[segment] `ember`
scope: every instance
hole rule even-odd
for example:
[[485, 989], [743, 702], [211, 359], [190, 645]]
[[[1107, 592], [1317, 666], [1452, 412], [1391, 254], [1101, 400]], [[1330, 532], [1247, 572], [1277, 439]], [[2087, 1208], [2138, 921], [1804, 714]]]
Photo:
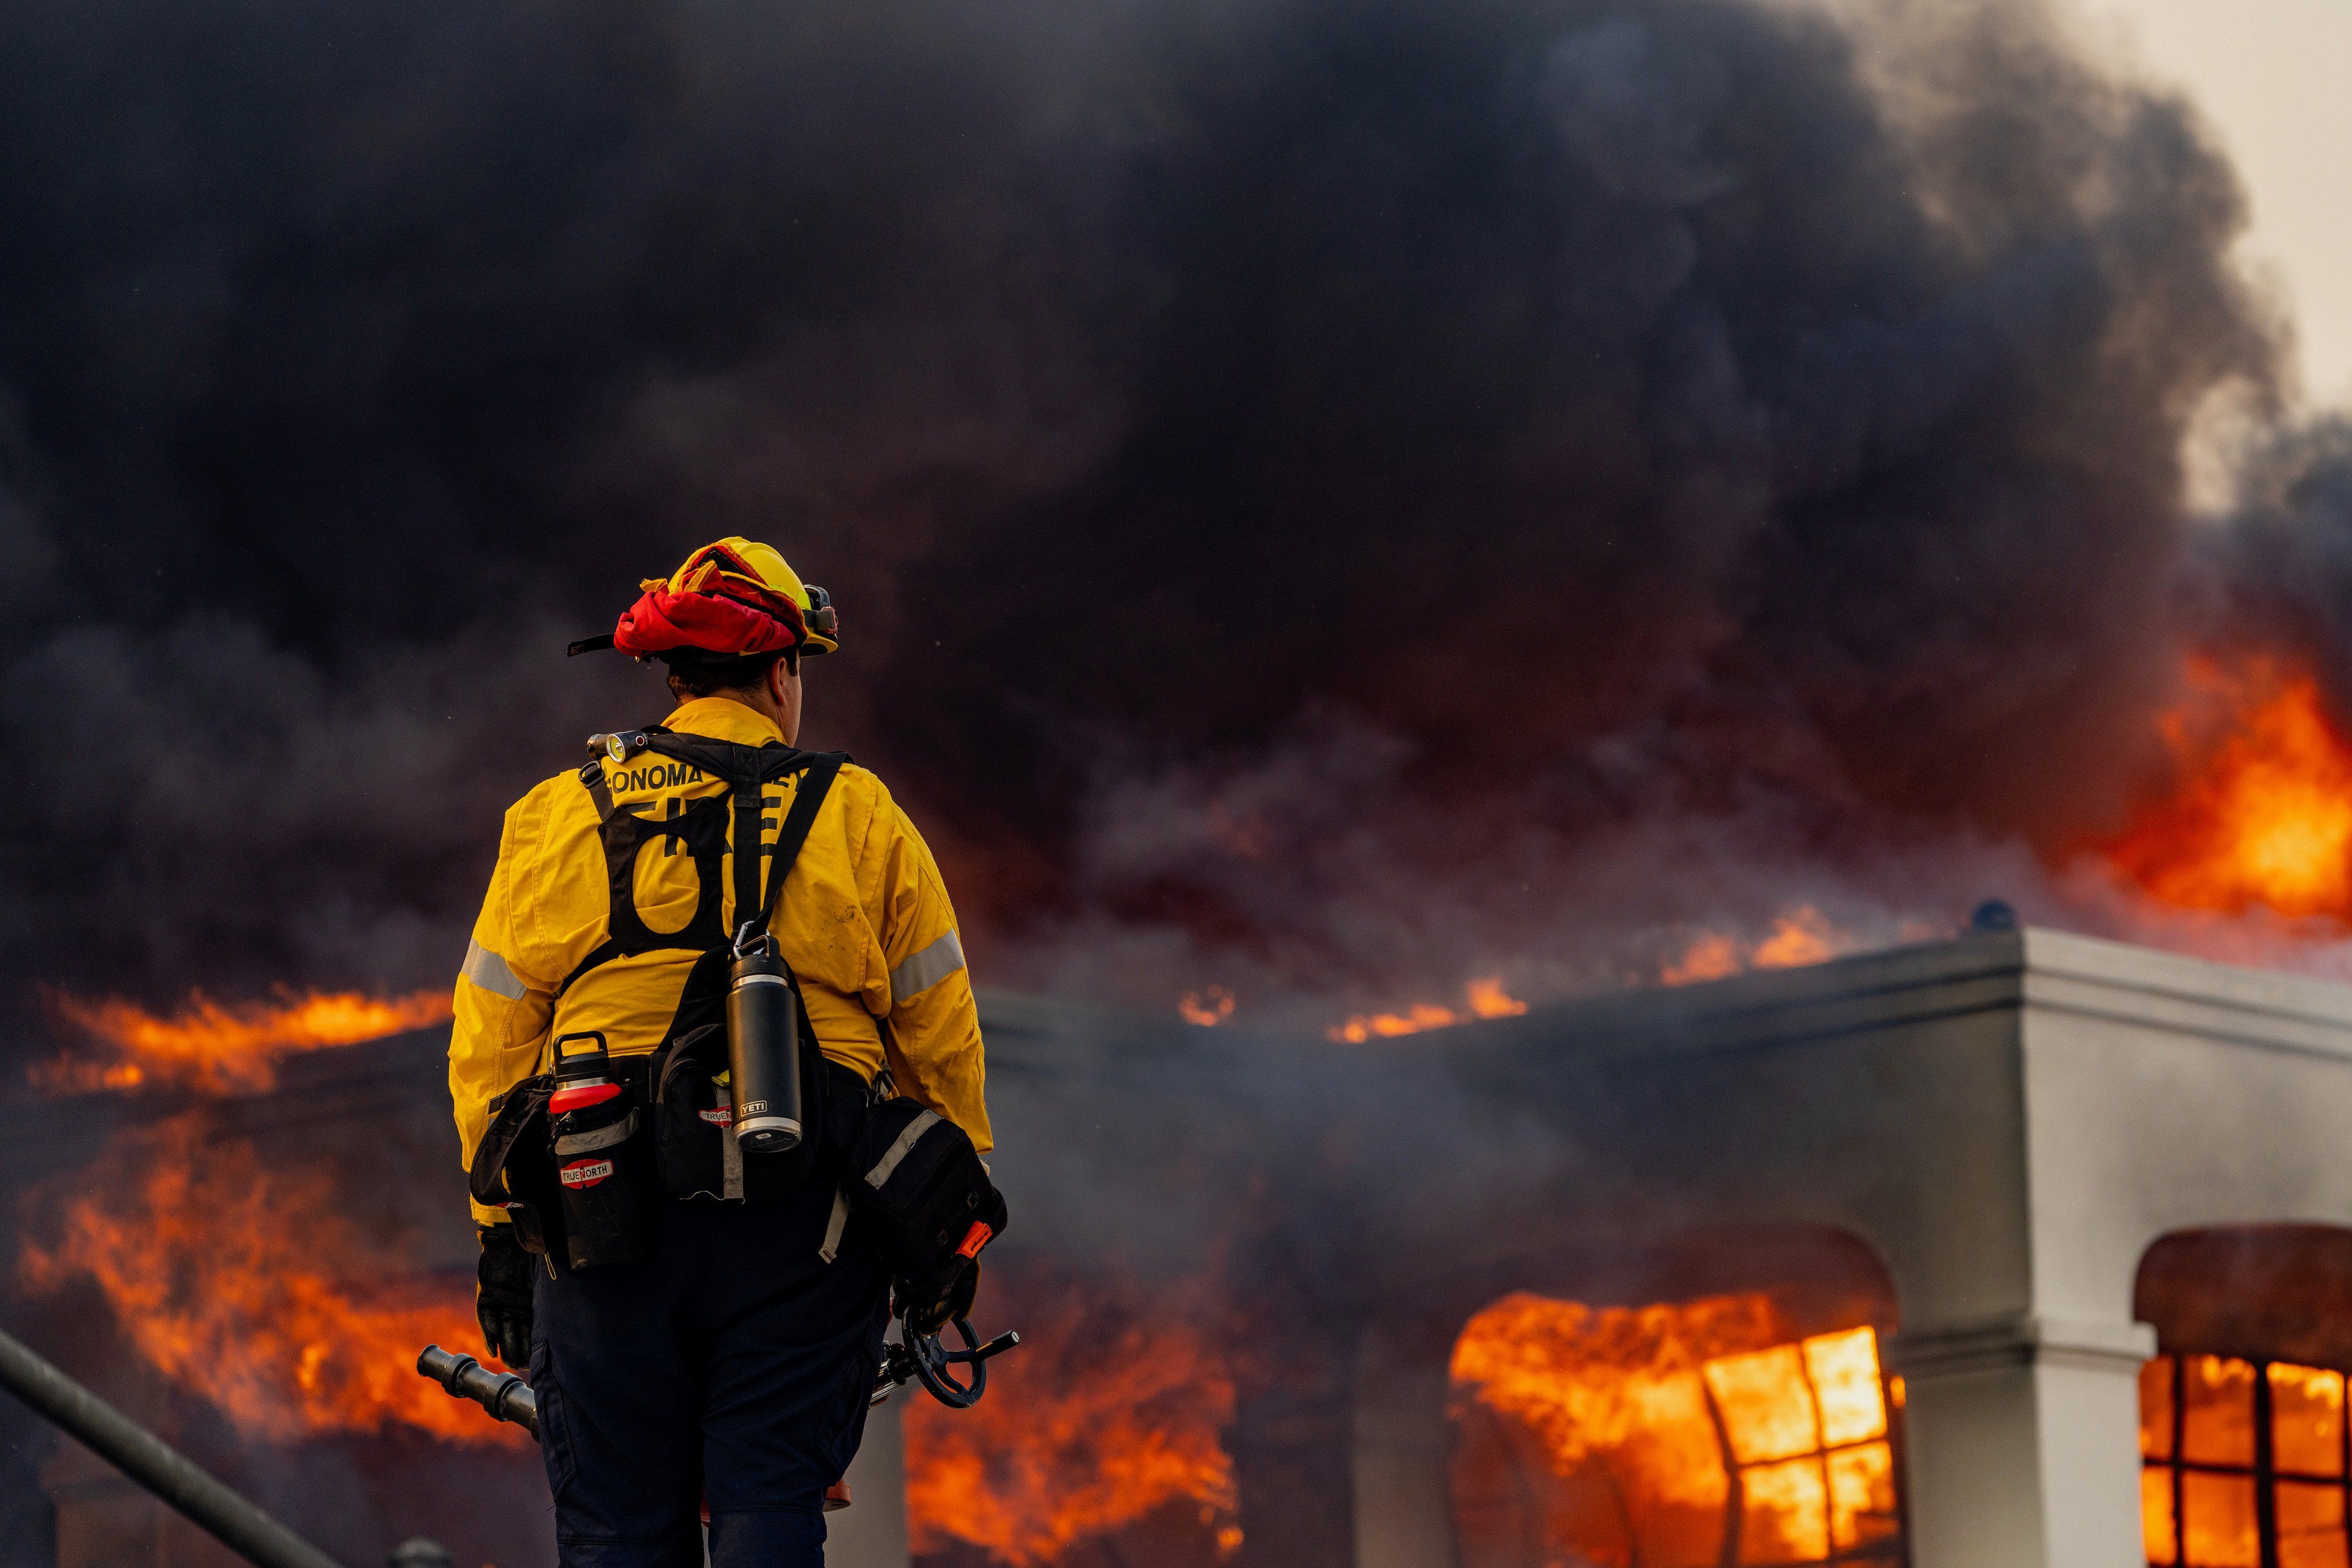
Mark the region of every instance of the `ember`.
[[950, 1413], [919, 1398], [909, 1405], [907, 1422], [908, 1507], [914, 1549], [919, 1554], [965, 1542], [1015, 1568], [1050, 1563], [1080, 1541], [1110, 1534], [1167, 1508], [1186, 1511], [1223, 1556], [1241, 1544], [1232, 1460], [1220, 1437], [1234, 1413], [1233, 1372], [1205, 1335], [1181, 1320], [1133, 1312], [1102, 1298], [1063, 1291], [1043, 1312], [1024, 1308], [1024, 1347], [994, 1365], [989, 1397], [970, 1411]]
[[2185, 779], [2171, 796], [2145, 809], [2104, 852], [2116, 867], [2163, 903], [2237, 914], [2260, 904], [2290, 916], [2322, 915], [2352, 920], [2352, 745], [2333, 719], [2312, 675], [2260, 657], [2229, 668], [2207, 658], [2192, 662], [2188, 673], [2189, 698], [2162, 719], [2162, 731]]
[[387, 999], [355, 992], [279, 992], [277, 1002], [225, 1006], [195, 991], [176, 1013], [162, 1018], [127, 1001], [110, 998], [93, 1002], [58, 993], [51, 998], [59, 1014], [112, 1049], [112, 1061], [68, 1055], [35, 1066], [28, 1074], [36, 1086], [56, 1093], [79, 1093], [168, 1084], [215, 1094], [265, 1092], [275, 1084], [276, 1062], [286, 1055], [356, 1044], [444, 1022], [453, 1014], [448, 991], [436, 988]]
[[1475, 978], [1466, 985], [1464, 1004], [1458, 1009], [1429, 1003], [1413, 1003], [1403, 1012], [1356, 1016], [1326, 1030], [1328, 1039], [1338, 1041], [1360, 1044], [1373, 1038], [1391, 1038], [1487, 1019], [1517, 1016], [1528, 1011], [1528, 1004], [1510, 997], [1498, 975]]
[[[1751, 1294], [1635, 1309], [1602, 1309], [1518, 1293], [1474, 1317], [1455, 1345], [1452, 1375], [1474, 1404], [1457, 1401], [1458, 1418], [1482, 1409], [1506, 1429], [1499, 1447], [1465, 1443], [1454, 1477], [1468, 1562], [1567, 1561], [1621, 1568], [1701, 1568], [1718, 1563], [1901, 1560], [1892, 1444], [1874, 1332], [1866, 1327], [1793, 1340], [1766, 1296]], [[1538, 1470], [1516, 1487], [1496, 1482], [1496, 1468]]]
[[1213, 985], [1196, 992], [1186, 992], [1178, 1004], [1179, 1014], [1185, 1021], [1199, 1027], [1214, 1027], [1229, 1019], [1235, 1009], [1236, 1000], [1233, 993], [1223, 986]]
[[25, 1244], [19, 1271], [27, 1287], [47, 1292], [85, 1278], [98, 1285], [133, 1348], [168, 1379], [215, 1404], [243, 1433], [278, 1441], [405, 1426], [464, 1445], [527, 1443], [519, 1429], [491, 1422], [413, 1374], [417, 1348], [429, 1342], [467, 1346], [479, 1339], [466, 1288], [364, 1287], [352, 1282], [399, 1278], [403, 1264], [367, 1244], [340, 1213], [324, 1177], [263, 1163], [249, 1142], [219, 1140], [195, 1117], [167, 1122], [145, 1146], [118, 1139], [99, 1168], [129, 1168], [136, 1175], [108, 1191], [67, 1197], [55, 1241]]

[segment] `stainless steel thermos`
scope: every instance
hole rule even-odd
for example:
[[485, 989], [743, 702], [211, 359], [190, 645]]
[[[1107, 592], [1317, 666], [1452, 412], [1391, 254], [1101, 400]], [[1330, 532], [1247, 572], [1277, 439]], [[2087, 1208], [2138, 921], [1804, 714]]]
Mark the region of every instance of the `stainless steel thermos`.
[[739, 1148], [751, 1154], [781, 1154], [797, 1147], [803, 1136], [797, 999], [786, 967], [772, 951], [745, 952], [740, 946], [730, 971], [727, 1012], [730, 1077], [734, 1105], [733, 1130]]

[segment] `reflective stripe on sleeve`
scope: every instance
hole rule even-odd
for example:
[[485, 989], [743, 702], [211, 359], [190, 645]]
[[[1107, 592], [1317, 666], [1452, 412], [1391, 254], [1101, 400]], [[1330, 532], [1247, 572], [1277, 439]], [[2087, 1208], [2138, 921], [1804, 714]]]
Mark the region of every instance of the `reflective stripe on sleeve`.
[[525, 993], [525, 986], [503, 956], [480, 946], [478, 941], [470, 941], [460, 976], [480, 988], [510, 1000], [520, 1000]]
[[965, 967], [966, 960], [957, 933], [952, 928], [891, 970], [889, 977], [893, 1007], [901, 1004]]

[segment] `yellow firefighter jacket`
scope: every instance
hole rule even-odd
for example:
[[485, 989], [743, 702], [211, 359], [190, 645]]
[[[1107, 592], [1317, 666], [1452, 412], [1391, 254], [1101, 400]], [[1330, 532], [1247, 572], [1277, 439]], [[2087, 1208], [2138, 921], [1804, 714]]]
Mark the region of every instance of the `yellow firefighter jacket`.
[[[822, 1053], [873, 1080], [887, 1062], [880, 1017], [888, 1019], [887, 1064], [898, 1090], [961, 1126], [982, 1154], [993, 1146], [983, 1100], [983, 1051], [976, 1008], [949, 897], [929, 848], [876, 775], [853, 765], [842, 768], [782, 888], [772, 931], [800, 984]], [[548, 1064], [548, 1043], [558, 1034], [600, 1030], [614, 1056], [649, 1053], [664, 1039], [698, 954], [671, 948], [610, 959], [563, 983], [606, 936], [614, 899], [594, 801], [578, 771], [541, 783], [506, 813], [498, 862], [456, 989], [449, 1078], [466, 1165], [487, 1128], [491, 1100]], [[656, 754], [600, 765], [615, 810], [672, 817], [698, 797], [727, 794], [726, 782]], [[636, 855], [633, 893], [639, 915], [655, 932], [683, 928], [705, 894], [693, 855], [664, 852], [676, 841], [656, 837]], [[671, 731], [756, 746], [782, 738], [764, 715], [725, 697], [688, 700], [663, 722]], [[770, 846], [803, 774], [769, 785], [761, 833]], [[725, 900], [724, 931], [734, 930], [732, 844], [709, 896]], [[478, 1222], [502, 1222], [503, 1211], [474, 1206]]]

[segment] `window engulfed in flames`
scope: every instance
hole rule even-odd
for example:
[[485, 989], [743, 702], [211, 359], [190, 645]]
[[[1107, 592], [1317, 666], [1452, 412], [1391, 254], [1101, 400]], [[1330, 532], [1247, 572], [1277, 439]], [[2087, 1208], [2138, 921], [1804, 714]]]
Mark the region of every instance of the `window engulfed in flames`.
[[2347, 1487], [2352, 1487], [2352, 1440], [2345, 1418], [2346, 1378], [2334, 1370], [2210, 1355], [2161, 1356], [2142, 1369], [2140, 1386], [2144, 1536], [2148, 1563], [2158, 1568], [2344, 1568], [2352, 1562], [2352, 1533], [2347, 1533]]
[[1517, 1293], [1474, 1317], [1457, 1342], [1452, 1364], [1462, 1434], [1453, 1480], [1464, 1568], [1708, 1568], [1832, 1563], [1895, 1564], [1904, 1561], [1888, 1397], [1869, 1327], [1797, 1339], [1785, 1331], [1768, 1297], [1755, 1293], [1636, 1309], [1606, 1309]]

